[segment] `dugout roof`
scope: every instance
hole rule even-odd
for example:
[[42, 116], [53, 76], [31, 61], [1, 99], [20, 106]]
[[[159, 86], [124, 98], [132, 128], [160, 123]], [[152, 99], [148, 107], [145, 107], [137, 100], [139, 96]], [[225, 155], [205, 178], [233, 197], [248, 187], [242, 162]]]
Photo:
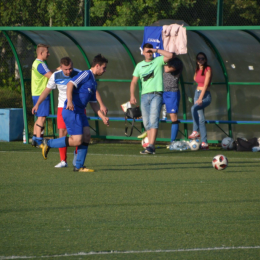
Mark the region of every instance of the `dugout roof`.
[[[260, 68], [259, 64], [260, 56], [260, 26], [250, 27], [195, 27], [187, 26], [188, 54], [179, 56], [185, 65], [181, 81], [181, 87], [182, 99], [178, 115], [180, 119], [191, 119], [190, 109], [192, 105], [191, 100], [193, 98], [195, 85], [193, 81], [196, 54], [201, 51], [205, 52], [208, 58], [208, 63], [212, 66], [213, 76], [211, 89], [212, 97], [212, 103], [206, 110], [206, 118], [210, 120], [260, 120], [259, 105], [260, 94], [259, 83]], [[29, 42], [35, 46], [39, 43], [49, 44], [51, 54], [48, 60], [48, 64], [51, 69], [58, 67], [60, 59], [65, 56], [70, 56], [76, 69], [89, 69], [93, 57], [99, 53], [105, 56], [109, 61], [106, 73], [98, 81], [98, 87], [106, 104], [109, 108], [109, 115], [113, 117], [124, 117], [120, 105], [129, 100], [129, 87], [135, 65], [143, 59], [140, 53], [140, 48], [143, 38], [144, 27], [82, 27], [72, 28], [56, 27], [51, 28], [19, 27], [0, 27], [2, 37], [6, 37], [11, 47], [18, 65], [22, 86], [24, 80], [30, 80], [30, 74], [26, 69], [30, 68], [34, 57], [33, 52], [31, 58], [22, 58], [20, 42], [25, 41]], [[107, 128], [99, 123], [99, 135], [122, 136], [123, 128], [121, 123], [115, 123], [113, 127]], [[208, 126], [208, 134], [212, 140], [221, 140], [224, 132], [218, 131], [212, 126]], [[238, 133], [245, 130], [243, 126], [231, 126], [225, 125], [222, 129], [228, 133], [232, 130]], [[169, 126], [163, 125], [158, 137], [163, 138], [169, 136]], [[252, 126], [249, 134], [260, 136], [260, 131]], [[183, 127], [184, 136], [191, 126]], [[93, 115], [92, 111], [88, 108], [87, 115]], [[136, 89], [136, 97], [140, 94]], [[55, 105], [58, 98], [54, 98]]]

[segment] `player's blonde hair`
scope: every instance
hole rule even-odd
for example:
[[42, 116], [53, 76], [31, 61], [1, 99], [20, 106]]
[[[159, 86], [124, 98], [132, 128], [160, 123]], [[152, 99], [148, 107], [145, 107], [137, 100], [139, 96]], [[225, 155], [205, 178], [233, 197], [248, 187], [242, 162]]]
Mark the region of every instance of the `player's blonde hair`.
[[48, 50], [49, 46], [45, 44], [41, 44], [41, 43], [37, 45], [37, 49], [36, 50], [37, 56], [41, 50], [42, 52], [43, 47], [44, 49], [47, 48]]

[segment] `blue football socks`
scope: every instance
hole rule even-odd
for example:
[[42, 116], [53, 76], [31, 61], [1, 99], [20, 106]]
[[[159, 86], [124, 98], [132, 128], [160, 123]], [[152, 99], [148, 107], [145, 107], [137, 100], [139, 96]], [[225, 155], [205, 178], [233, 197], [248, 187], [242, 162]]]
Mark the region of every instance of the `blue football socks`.
[[60, 138], [47, 140], [49, 141], [47, 143], [48, 147], [53, 148], [62, 148], [67, 146], [66, 143], [66, 137], [62, 137]]
[[78, 147], [77, 155], [76, 164], [76, 168], [79, 169], [83, 167], [85, 162], [85, 160], [88, 150], [88, 144], [84, 143], [79, 146]]
[[38, 146], [42, 144], [43, 140], [43, 138], [41, 137], [36, 137], [32, 138], [36, 143]]
[[171, 143], [173, 140], [174, 142], [176, 138], [178, 133], [179, 127], [179, 123], [177, 123], [173, 122], [171, 126]]

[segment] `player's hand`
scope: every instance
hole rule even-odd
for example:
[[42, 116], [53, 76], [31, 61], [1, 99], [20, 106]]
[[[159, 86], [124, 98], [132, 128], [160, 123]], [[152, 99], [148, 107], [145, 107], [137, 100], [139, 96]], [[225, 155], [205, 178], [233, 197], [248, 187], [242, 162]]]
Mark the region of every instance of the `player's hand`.
[[100, 110], [103, 114], [104, 115], [106, 116], [108, 111], [108, 108], [107, 110], [106, 106], [102, 105], [104, 106], [100, 106]]
[[135, 97], [134, 96], [130, 98], [130, 104], [136, 104], [137, 102]]
[[107, 117], [103, 117], [102, 119], [104, 124], [108, 126], [109, 126], [109, 118]]
[[36, 114], [36, 113], [38, 109], [38, 105], [35, 105], [32, 109], [32, 113], [33, 115]]
[[72, 102], [68, 102], [67, 105], [66, 109], [68, 109], [72, 111], [74, 110], [74, 106]]

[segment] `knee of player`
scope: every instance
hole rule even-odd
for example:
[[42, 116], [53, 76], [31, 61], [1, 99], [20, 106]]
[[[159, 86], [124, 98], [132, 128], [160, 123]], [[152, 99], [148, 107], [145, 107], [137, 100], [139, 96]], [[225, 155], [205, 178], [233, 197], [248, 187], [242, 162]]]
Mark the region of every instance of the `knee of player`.
[[91, 135], [89, 134], [85, 134], [83, 137], [83, 142], [85, 143], [89, 143], [91, 138]]

